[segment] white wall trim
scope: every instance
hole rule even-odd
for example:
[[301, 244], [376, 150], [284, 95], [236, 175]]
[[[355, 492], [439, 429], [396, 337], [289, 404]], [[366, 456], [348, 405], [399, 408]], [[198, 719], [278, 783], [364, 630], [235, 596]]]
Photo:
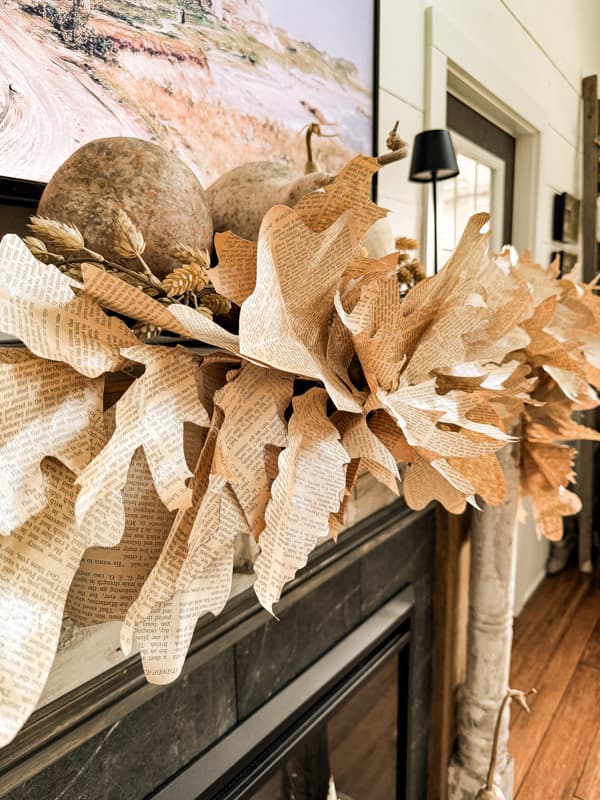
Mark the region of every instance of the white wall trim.
[[[546, 112], [526, 89], [515, 82], [508, 73], [471, 39], [466, 36], [436, 7], [428, 7], [425, 12], [425, 82], [424, 119], [426, 128], [446, 127], [446, 92], [461, 86], [470, 104], [488, 116], [486, 109], [494, 110], [493, 116], [501, 121], [501, 126], [516, 137], [515, 178], [513, 213], [513, 243], [521, 251], [526, 249], [541, 252], [543, 245], [538, 233], [544, 229], [539, 200], [543, 190], [542, 180], [544, 155], [543, 138], [549, 122]], [[432, 213], [430, 208], [423, 216], [422, 240], [425, 244], [425, 263], [429, 266], [433, 261], [432, 246]]]
[[437, 7], [427, 7], [426, 12], [426, 47], [430, 44], [441, 52], [461, 70], [473, 79], [483, 90], [483, 94], [488, 94], [501, 104], [516, 124], [522, 126], [520, 133], [531, 133], [533, 129], [544, 130], [549, 121], [545, 110], [540, 106], [535, 97], [531, 95], [505, 71], [501, 62], [496, 62], [491, 54], [480, 47], [449, 20]]

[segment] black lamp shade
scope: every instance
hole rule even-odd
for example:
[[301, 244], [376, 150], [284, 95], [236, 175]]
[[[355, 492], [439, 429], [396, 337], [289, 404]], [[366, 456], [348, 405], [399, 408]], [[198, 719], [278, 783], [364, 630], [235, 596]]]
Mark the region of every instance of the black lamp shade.
[[410, 174], [410, 180], [414, 182], [427, 182], [443, 180], [457, 176], [459, 172], [456, 156], [449, 131], [444, 129], [435, 129], [421, 132], [415, 138], [413, 147]]

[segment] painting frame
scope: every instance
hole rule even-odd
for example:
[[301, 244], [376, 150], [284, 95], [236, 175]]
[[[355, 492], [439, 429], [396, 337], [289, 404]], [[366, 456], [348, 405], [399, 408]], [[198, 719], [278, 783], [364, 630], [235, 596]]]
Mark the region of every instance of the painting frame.
[[[47, 182], [41, 181], [3, 175], [0, 168], [0, 205], [36, 209]], [[373, 26], [372, 61], [371, 151], [368, 155], [377, 155], [379, 132], [379, 90], [380, 68], [380, 38], [381, 0], [372, 0]], [[377, 201], [377, 173], [373, 177], [372, 193], [373, 201]]]

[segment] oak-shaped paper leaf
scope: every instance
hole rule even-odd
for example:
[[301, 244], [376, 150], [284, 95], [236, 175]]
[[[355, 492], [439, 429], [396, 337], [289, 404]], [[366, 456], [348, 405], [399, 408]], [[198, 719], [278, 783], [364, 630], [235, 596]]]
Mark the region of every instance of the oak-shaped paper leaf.
[[74, 484], [74, 475], [61, 463], [53, 459], [46, 459], [42, 466], [45, 493], [51, 500], [43, 510], [31, 517], [10, 536], [0, 538], [0, 627], [2, 631], [2, 645], [0, 649], [0, 747], [9, 743], [35, 708], [45, 685], [56, 653], [69, 587], [85, 550], [92, 545], [112, 546], [117, 543], [122, 525], [121, 511], [111, 497], [104, 497], [80, 525], [76, 520], [74, 506], [78, 489]]
[[192, 492], [186, 482], [192, 475], [187, 465], [184, 452], [183, 426], [186, 421], [201, 426], [209, 425], [209, 418], [199, 399], [196, 380], [198, 368], [197, 358], [184, 349], [139, 345], [125, 350], [127, 357], [145, 365], [145, 373], [135, 380], [116, 405], [116, 428], [108, 443], [77, 479], [81, 489], [77, 502], [77, 517], [80, 521], [106, 495], [119, 491], [125, 486], [130, 462], [137, 448], [143, 447], [156, 489], [162, 501], [169, 510], [184, 508], [190, 504]]
[[6, 235], [0, 243], [0, 330], [16, 337], [26, 344], [30, 351], [43, 358], [64, 362], [88, 377], [99, 377], [105, 372], [120, 369], [128, 362], [120, 352], [121, 348], [135, 345], [138, 340], [129, 328], [116, 317], [109, 317], [93, 299], [85, 294], [78, 296], [74, 293], [71, 280], [62, 274], [56, 267], [39, 262], [31, 254], [26, 246], [16, 235]]
[[255, 591], [263, 607], [272, 613], [273, 604], [279, 600], [283, 587], [307, 561], [309, 555], [320, 539], [329, 535], [330, 515], [338, 512], [346, 490], [346, 466], [351, 459], [340, 443], [340, 434], [326, 414], [327, 396], [323, 389], [315, 388], [294, 399], [292, 416], [288, 426], [288, 445], [280, 454], [278, 459], [279, 471], [271, 490], [272, 496], [265, 514], [266, 526], [259, 540], [261, 551], [255, 563], [256, 580]]
[[293, 377], [285, 373], [267, 369], [245, 362], [235, 377], [216, 393], [214, 401], [223, 411], [224, 417], [217, 440], [212, 472], [226, 479], [233, 490], [244, 513], [253, 536], [257, 539], [264, 527], [264, 516], [266, 505], [270, 497], [270, 479], [266, 467], [266, 446], [285, 447], [287, 440], [287, 426], [284, 420], [284, 414], [292, 399], [293, 387]]
[[343, 216], [322, 233], [312, 233], [294, 210], [284, 206], [276, 206], [267, 213], [261, 225], [258, 246], [257, 284], [254, 292], [242, 305], [240, 316], [240, 349], [243, 356], [283, 371], [324, 382], [330, 396], [339, 409], [358, 412], [361, 408], [353, 396], [349, 382], [341, 379], [327, 363], [327, 345], [336, 289], [346, 265], [358, 249], [358, 240], [349, 213]]
[[349, 210], [354, 215], [357, 234], [360, 240], [375, 222], [387, 215], [387, 211], [371, 201], [371, 185], [373, 176], [379, 168], [375, 158], [359, 155], [347, 163], [333, 182], [321, 190], [309, 193], [295, 206], [296, 211], [311, 230], [317, 232], [324, 231]]
[[0, 534], [8, 534], [45, 507], [49, 499], [45, 493], [46, 481], [42, 477], [41, 463], [46, 456], [54, 456], [76, 474], [80, 474], [95, 454], [93, 433], [103, 430], [102, 412], [103, 378], [91, 379], [83, 376], [67, 365], [42, 359], [24, 350], [6, 349], [0, 351], [0, 392], [2, 399], [0, 410]]
[[230, 232], [215, 233], [215, 247], [218, 257], [218, 264], [209, 274], [216, 291], [228, 298], [233, 302], [240, 306], [254, 291], [256, 284], [257, 252], [257, 244], [242, 238]]

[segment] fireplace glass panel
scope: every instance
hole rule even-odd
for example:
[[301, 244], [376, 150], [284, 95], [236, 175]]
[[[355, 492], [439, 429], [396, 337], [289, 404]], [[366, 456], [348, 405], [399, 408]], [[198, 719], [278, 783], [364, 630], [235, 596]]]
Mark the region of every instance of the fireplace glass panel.
[[305, 736], [259, 791], [252, 794], [252, 800], [327, 800], [329, 776], [333, 775], [339, 800], [393, 800], [398, 797], [398, 726], [400, 657], [396, 654], [386, 659], [334, 712], [328, 720]]

